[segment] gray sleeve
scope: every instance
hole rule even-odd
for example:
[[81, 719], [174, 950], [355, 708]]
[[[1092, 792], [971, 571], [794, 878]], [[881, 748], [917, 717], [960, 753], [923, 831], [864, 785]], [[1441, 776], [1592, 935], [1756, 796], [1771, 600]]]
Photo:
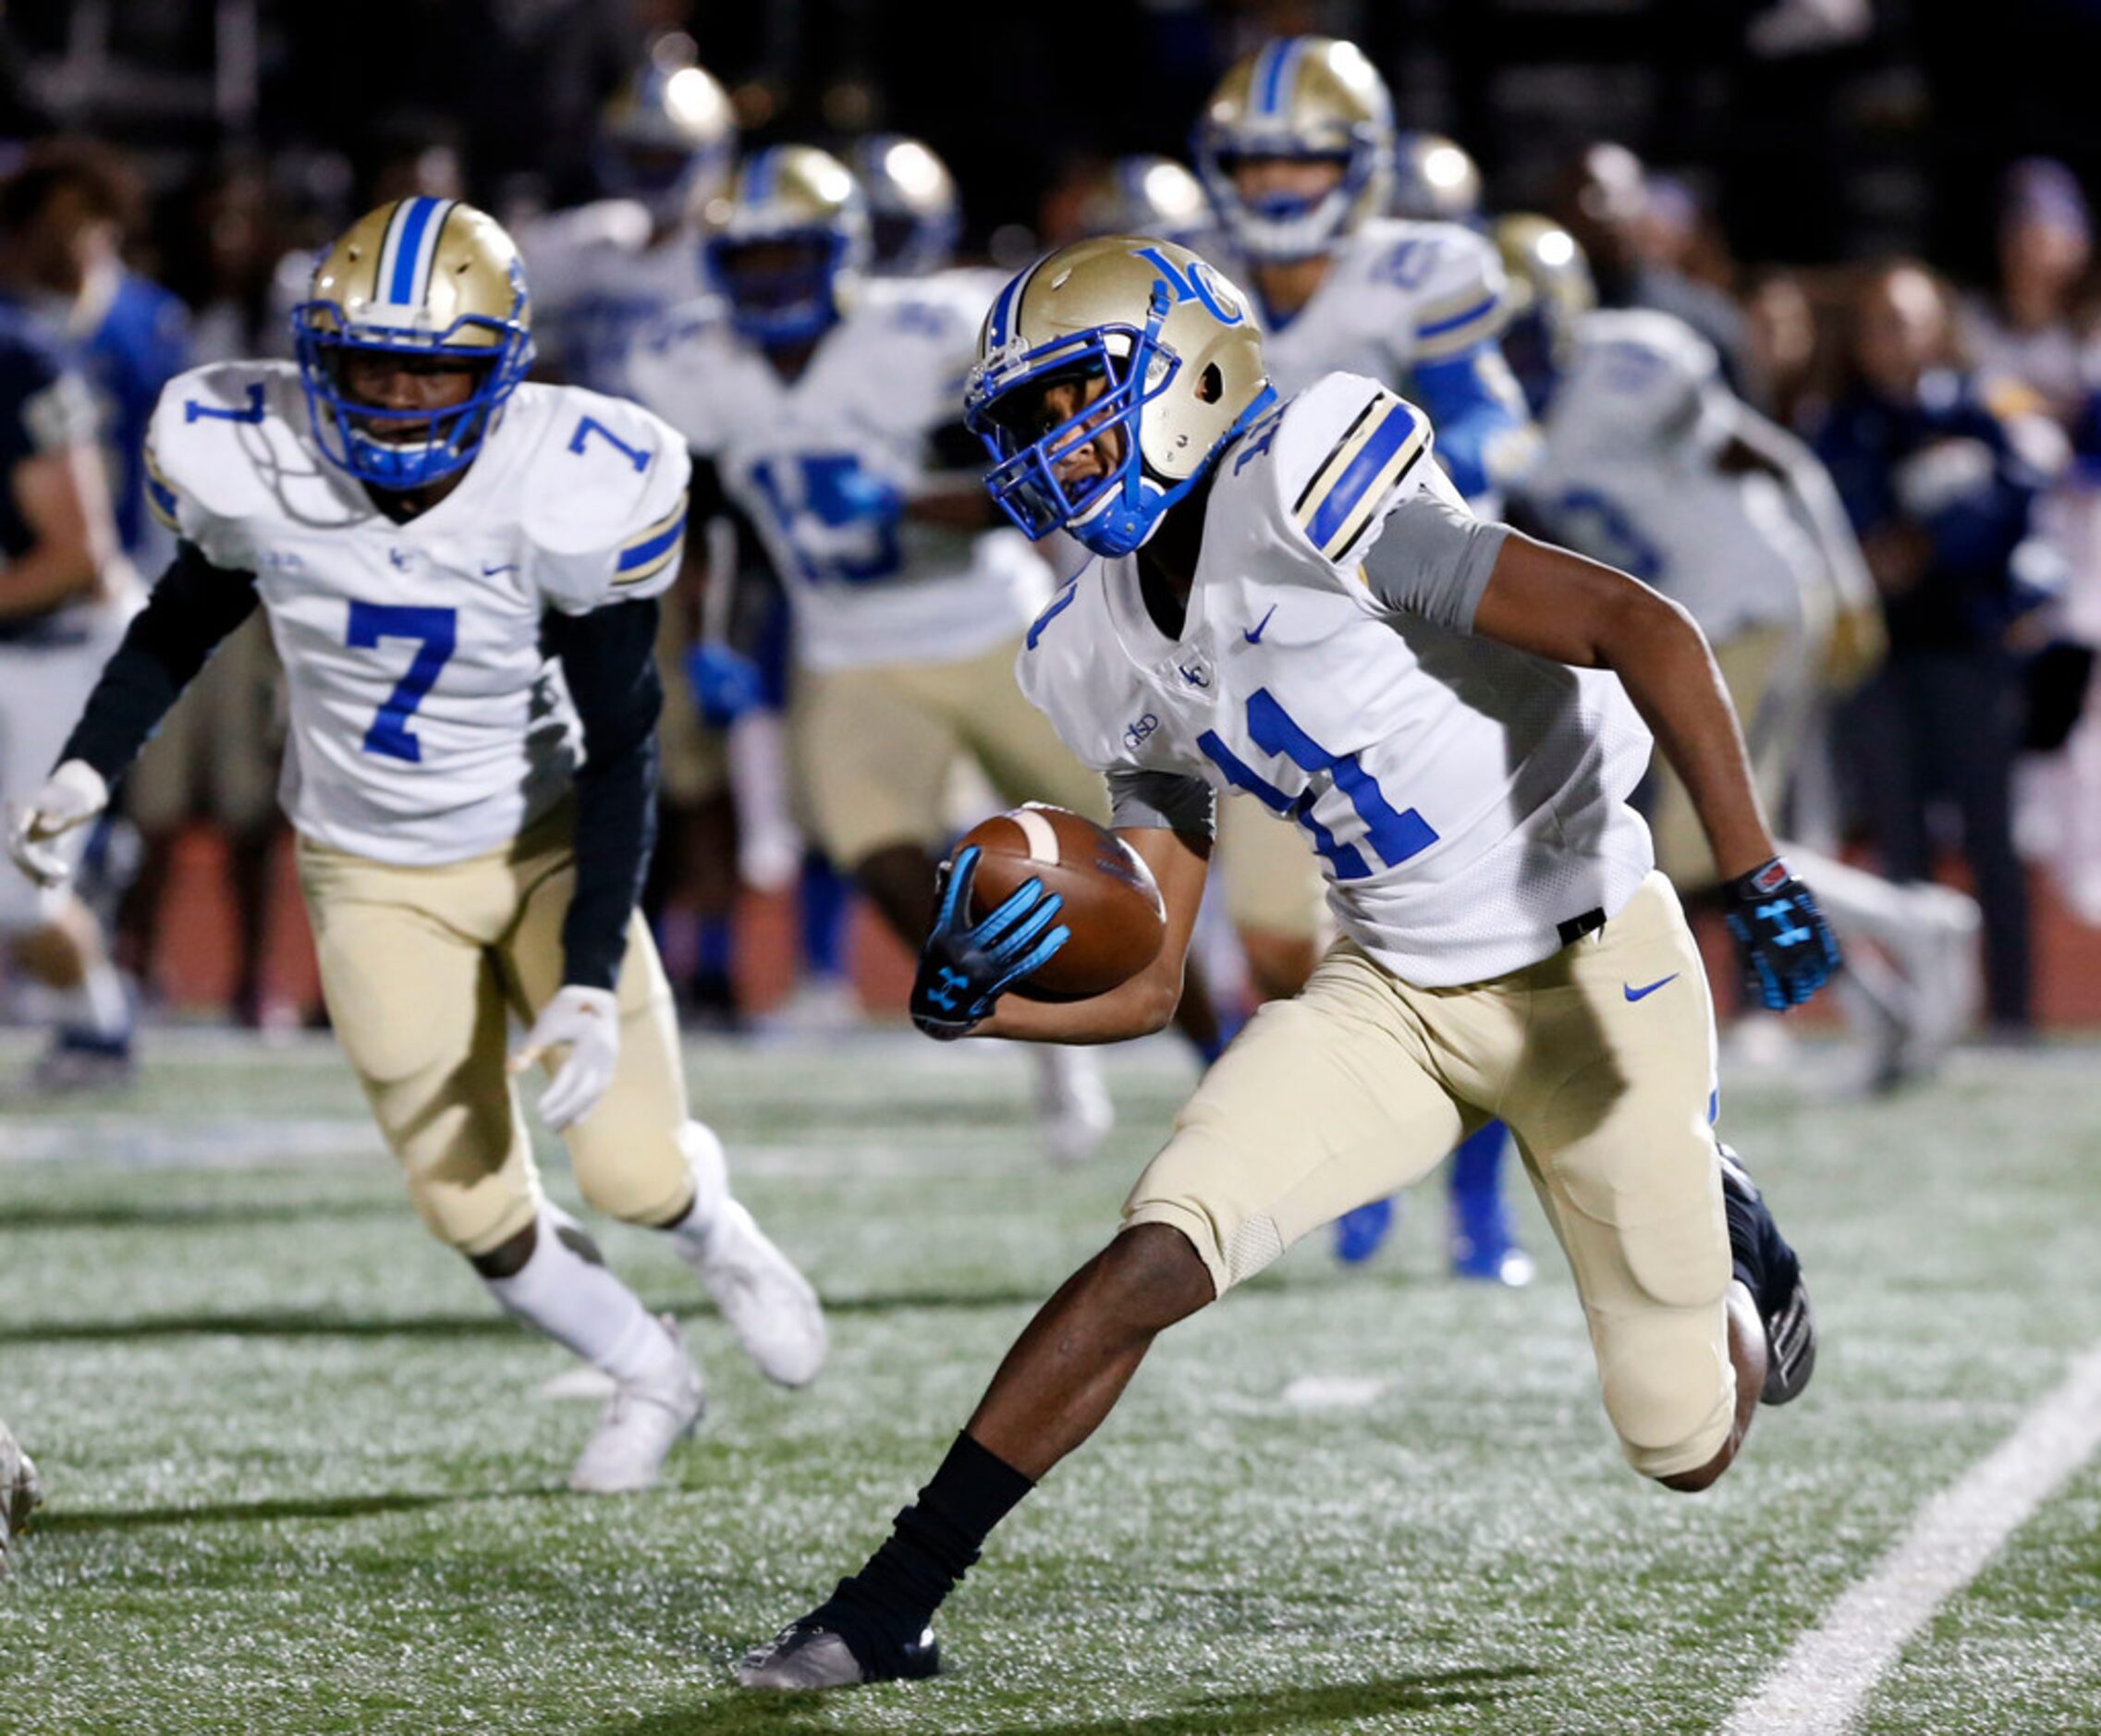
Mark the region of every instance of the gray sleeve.
[[1215, 836], [1215, 801], [1212, 789], [1201, 777], [1175, 773], [1137, 769], [1114, 769], [1105, 774], [1112, 812], [1111, 824], [1114, 827], [1165, 829], [1209, 839]]
[[1387, 516], [1377, 541], [1362, 560], [1371, 593], [1388, 607], [1417, 614], [1444, 628], [1468, 632], [1509, 527], [1480, 520], [1460, 501], [1426, 489], [1409, 497]]

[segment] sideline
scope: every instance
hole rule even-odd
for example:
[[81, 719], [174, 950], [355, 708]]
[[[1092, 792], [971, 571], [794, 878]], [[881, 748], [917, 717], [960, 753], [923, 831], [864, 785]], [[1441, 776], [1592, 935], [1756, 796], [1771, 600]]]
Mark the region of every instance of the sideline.
[[1869, 1577], [1850, 1587], [1814, 1628], [1799, 1640], [1766, 1682], [1731, 1715], [1721, 1736], [1841, 1736], [1912, 1635], [1985, 1566], [2013, 1533], [2045, 1504], [2101, 1447], [2101, 1344], [2078, 1355], [2061, 1385], [2030, 1410], [2006, 1442], [1930, 1501]]

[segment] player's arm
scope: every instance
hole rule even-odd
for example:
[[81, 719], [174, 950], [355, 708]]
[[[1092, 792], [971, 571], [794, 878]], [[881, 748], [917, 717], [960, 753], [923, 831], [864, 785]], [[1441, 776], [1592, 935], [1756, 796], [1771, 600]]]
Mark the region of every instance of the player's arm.
[[131, 765], [142, 746], [218, 644], [252, 613], [258, 601], [253, 573], [215, 568], [186, 541], [105, 666], [49, 778], [11, 813], [8, 850], [24, 872], [46, 886], [62, 883], [70, 866], [64, 853], [46, 847], [93, 818], [107, 805], [111, 788]]
[[1031, 1041], [1085, 1045], [1118, 1042], [1155, 1033], [1167, 1027], [1181, 998], [1186, 957], [1208, 873], [1211, 839], [1207, 832], [1177, 830], [1164, 825], [1115, 826], [1114, 833], [1145, 862], [1159, 887], [1166, 911], [1166, 933], [1160, 951], [1146, 970], [1105, 994], [1072, 1002], [1032, 1001], [1007, 994], [969, 1034]]
[[618, 603], [580, 615], [549, 614], [543, 630], [546, 650], [558, 659], [584, 734], [585, 760], [575, 779], [575, 886], [564, 923], [565, 985], [612, 991], [626, 951], [629, 924], [641, 893], [654, 839], [658, 762], [654, 730], [664, 700], [654, 655], [658, 605], [653, 598]]
[[1506, 535], [1474, 611], [1472, 631], [1521, 650], [1578, 667], [1613, 669], [1688, 790], [1725, 879], [1747, 874], [1778, 853], [1754, 787], [1736, 714], [1705, 638], [1685, 609], [1630, 576], [1578, 554], [1512, 532]]
[[13, 468], [8, 482], [19, 516], [34, 541], [0, 568], [0, 620], [39, 614], [96, 591], [116, 541], [107, 489], [96, 451], [90, 444], [74, 443], [22, 458]]
[[1536, 434], [1521, 391], [1496, 342], [1491, 339], [1447, 359], [1418, 362], [1412, 372], [1413, 395], [1429, 412], [1437, 432], [1436, 450], [1456, 487], [1470, 499], [1500, 493], [1520, 482], [1536, 452]]

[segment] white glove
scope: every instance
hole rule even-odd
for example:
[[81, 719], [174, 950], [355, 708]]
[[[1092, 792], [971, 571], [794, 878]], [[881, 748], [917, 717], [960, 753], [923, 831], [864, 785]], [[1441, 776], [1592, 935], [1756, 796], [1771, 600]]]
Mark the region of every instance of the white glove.
[[567, 1047], [551, 1084], [539, 1100], [539, 1111], [550, 1129], [560, 1133], [593, 1109], [613, 1080], [619, 1051], [619, 1021], [616, 996], [608, 990], [568, 984], [561, 988], [539, 1014], [522, 1044], [510, 1057], [507, 1070], [514, 1076], [544, 1059], [550, 1050]]
[[74, 853], [57, 841], [91, 821], [106, 808], [110, 791], [104, 777], [88, 763], [77, 759], [64, 762], [26, 802], [9, 802], [7, 852], [23, 873], [46, 888], [61, 886], [71, 876]]

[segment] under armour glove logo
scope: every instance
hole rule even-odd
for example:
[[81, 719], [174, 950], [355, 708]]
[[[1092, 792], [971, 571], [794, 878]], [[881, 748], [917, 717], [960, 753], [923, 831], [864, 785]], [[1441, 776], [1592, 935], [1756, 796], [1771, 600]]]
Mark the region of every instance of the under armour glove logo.
[[1782, 859], [1777, 858], [1728, 884], [1726, 923], [1738, 947], [1748, 991], [1770, 1010], [1782, 1010], [1807, 1001], [1843, 962], [1838, 945], [1809, 888], [1790, 874]]
[[969, 923], [970, 890], [981, 852], [971, 846], [940, 871], [935, 915], [923, 947], [910, 1001], [912, 1020], [921, 1031], [942, 1041], [961, 1037], [990, 1013], [999, 995], [1048, 961], [1071, 937], [1066, 925], [1054, 925], [1063, 899], [1045, 891], [1040, 879], [1032, 876], [979, 923]]

